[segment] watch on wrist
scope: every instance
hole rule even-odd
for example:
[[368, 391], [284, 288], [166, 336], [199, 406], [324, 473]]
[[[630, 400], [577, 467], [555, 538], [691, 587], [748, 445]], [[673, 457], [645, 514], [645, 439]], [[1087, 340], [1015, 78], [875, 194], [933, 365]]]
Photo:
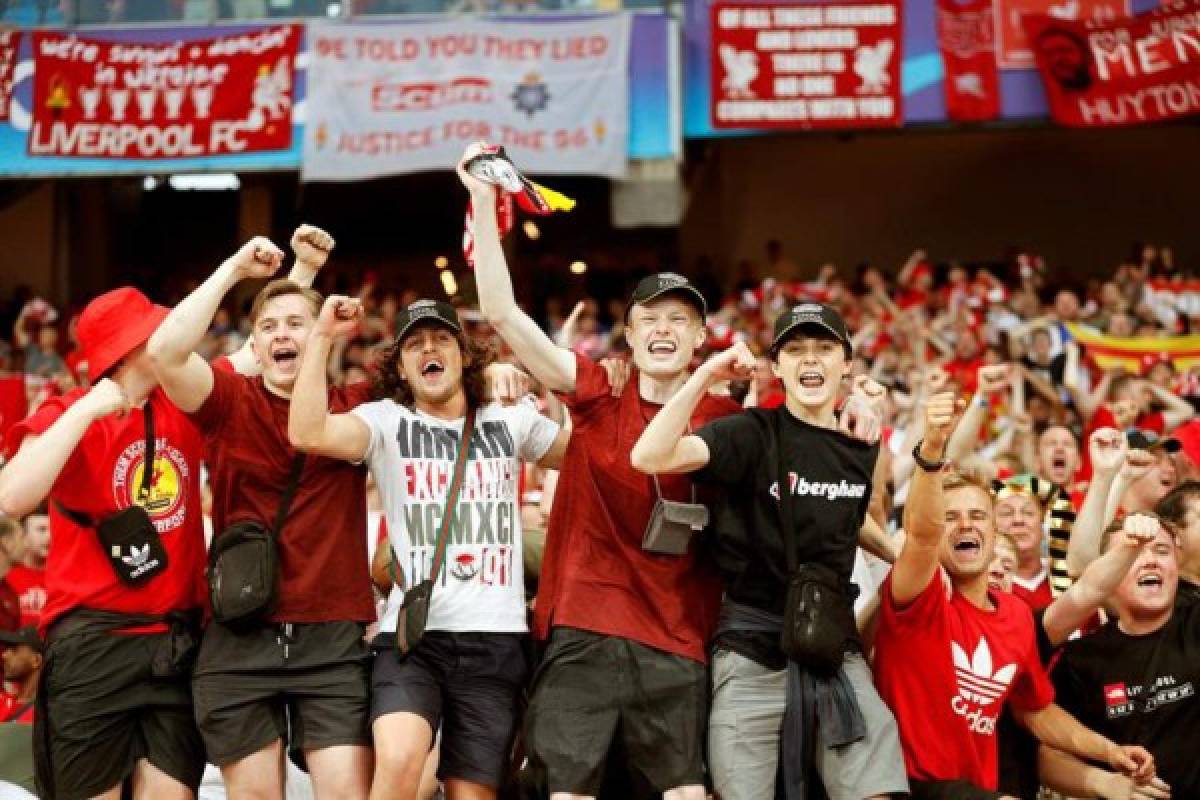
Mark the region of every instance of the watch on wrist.
[[925, 440], [921, 439], [914, 448], [912, 454], [914, 460], [917, 466], [921, 468], [923, 471], [932, 473], [941, 471], [946, 466], [946, 461], [944, 457], [936, 461], [929, 462], [919, 454]]

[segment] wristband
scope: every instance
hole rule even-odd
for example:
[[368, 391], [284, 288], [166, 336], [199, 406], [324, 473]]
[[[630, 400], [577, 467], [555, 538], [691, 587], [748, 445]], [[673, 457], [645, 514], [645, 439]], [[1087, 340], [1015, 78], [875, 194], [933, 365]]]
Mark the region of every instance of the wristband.
[[944, 457], [934, 462], [927, 461], [921, 456], [920, 451], [924, 441], [922, 438], [913, 449], [912, 455], [916, 465], [926, 472], [933, 473], [939, 472], [946, 466], [946, 461]]
[[986, 409], [990, 407], [989, 401], [986, 395], [981, 393], [974, 398], [973, 403], [979, 407]]

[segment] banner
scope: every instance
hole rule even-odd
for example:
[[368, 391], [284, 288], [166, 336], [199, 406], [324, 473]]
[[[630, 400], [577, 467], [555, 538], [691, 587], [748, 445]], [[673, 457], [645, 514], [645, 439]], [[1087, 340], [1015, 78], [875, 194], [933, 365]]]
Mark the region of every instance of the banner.
[[1169, 325], [1174, 325], [1179, 316], [1200, 317], [1200, 280], [1175, 280], [1153, 279], [1146, 282], [1143, 290], [1142, 301], [1150, 307], [1159, 321]]
[[1200, 364], [1200, 334], [1173, 336], [1139, 337], [1116, 337], [1101, 333], [1092, 328], [1069, 322], [1066, 327], [1073, 338], [1103, 371], [1120, 367], [1135, 375], [1141, 375], [1146, 365], [1156, 360], [1171, 361], [1179, 372], [1185, 372]]
[[944, 89], [948, 116], [951, 120], [968, 122], [993, 120], [998, 117], [1000, 112], [999, 83], [995, 49], [992, 0], [972, 0], [964, 5], [955, 0], [938, 0], [938, 39], [944, 67]]
[[711, 117], [713, 128], [841, 128], [896, 127], [902, 123], [900, 67], [901, 57], [901, 9], [898, 1], [884, 2], [840, 2], [828, 4], [772, 5], [741, 3], [714, 3], [710, 11], [711, 51], [710, 55]]
[[1035, 67], [1035, 59], [1025, 30], [1023, 21], [1026, 16], [1049, 16], [1068, 21], [1093, 22], [1108, 22], [1131, 15], [1132, 11], [1130, 0], [996, 0], [995, 10], [996, 14], [997, 49], [999, 66], [1004, 69], [1029, 69]]
[[61, 32], [35, 31], [32, 36], [35, 62], [32, 121], [27, 142], [30, 156], [151, 159], [208, 156], [289, 148], [292, 134], [293, 68], [302, 30], [299, 26], [283, 25], [210, 39], [133, 44], [89, 38]]
[[627, 163], [630, 15], [618, 14], [575, 21], [512, 22], [475, 18], [388, 25], [310, 24], [309, 111], [304, 140], [302, 176], [304, 180], [348, 180], [453, 167], [467, 144], [480, 139], [504, 147], [518, 167], [528, 173], [621, 176]]
[[1052, 117], [1058, 124], [1077, 127], [1122, 126], [1176, 119], [1200, 112], [1200, 4], [1192, 0], [1175, 0], [1149, 13], [1101, 25], [1067, 21], [1046, 17], [1028, 17], [1025, 22], [1043, 80]]
[[11, 98], [13, 81], [21, 35], [20, 31], [12, 29], [0, 29], [0, 120], [7, 120], [9, 116], [9, 107]]

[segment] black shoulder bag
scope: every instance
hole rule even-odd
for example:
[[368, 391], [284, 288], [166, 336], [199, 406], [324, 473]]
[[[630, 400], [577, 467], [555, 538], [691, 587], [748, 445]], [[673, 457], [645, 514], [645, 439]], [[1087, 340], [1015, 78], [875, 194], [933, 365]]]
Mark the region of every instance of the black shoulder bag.
[[54, 503], [60, 512], [78, 525], [95, 529], [116, 576], [128, 586], [140, 586], [167, 569], [167, 554], [156, 528], [144, 506], [151, 501], [152, 479], [155, 468], [155, 437], [152, 407], [148, 399], [143, 410], [145, 426], [145, 445], [141, 479], [135, 503], [98, 522], [89, 515], [68, 508], [56, 499]]
[[[433, 591], [444, 563], [451, 524], [457, 513], [457, 502], [464, 480], [469, 451], [469, 443], [474, 430], [475, 408], [468, 407], [452, 479], [447, 490], [441, 523], [436, 542], [430, 576], [411, 588], [405, 588], [403, 603], [398, 615], [396, 633], [396, 647], [398, 659], [405, 657], [419, 644], [425, 633]], [[393, 570], [393, 581], [397, 576]]]
[[795, 539], [796, 535], [790, 483], [784, 461], [781, 415], [786, 412], [781, 409], [776, 412], [774, 427], [776, 455], [776, 467], [783, 539], [789, 576], [785, 602], [783, 629], [781, 635], [781, 649], [790, 660], [815, 673], [832, 674], [840, 668], [854, 627], [852, 603], [843, 582], [832, 568], [820, 563], [799, 564]]
[[214, 539], [210, 548], [208, 578], [213, 620], [233, 629], [245, 628], [261, 622], [274, 609], [278, 591], [278, 539], [290, 509], [305, 462], [304, 454], [297, 454], [293, 460], [290, 474], [272, 527], [268, 528], [256, 520], [245, 520], [232, 524]]

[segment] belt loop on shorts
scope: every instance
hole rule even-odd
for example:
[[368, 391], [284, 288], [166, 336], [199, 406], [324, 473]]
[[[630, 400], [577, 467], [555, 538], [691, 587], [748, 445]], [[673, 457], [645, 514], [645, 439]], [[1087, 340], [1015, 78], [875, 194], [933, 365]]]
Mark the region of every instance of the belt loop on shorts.
[[294, 639], [294, 626], [292, 622], [278, 624], [277, 628], [278, 632], [276, 637], [277, 643], [283, 648], [283, 658], [285, 662], [288, 658], [290, 653], [290, 645]]

